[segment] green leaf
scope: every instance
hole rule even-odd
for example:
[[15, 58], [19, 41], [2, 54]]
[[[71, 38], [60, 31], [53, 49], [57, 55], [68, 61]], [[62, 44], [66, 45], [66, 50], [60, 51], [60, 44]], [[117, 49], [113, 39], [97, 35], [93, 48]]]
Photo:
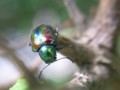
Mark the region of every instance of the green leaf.
[[17, 80], [17, 82], [8, 90], [30, 90], [29, 87], [29, 85], [26, 79], [25, 78], [21, 78]]

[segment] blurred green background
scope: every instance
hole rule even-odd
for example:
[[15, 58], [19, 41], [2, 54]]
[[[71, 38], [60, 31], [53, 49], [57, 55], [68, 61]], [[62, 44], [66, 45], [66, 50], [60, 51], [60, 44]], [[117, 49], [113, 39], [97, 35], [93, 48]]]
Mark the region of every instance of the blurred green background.
[[[27, 66], [26, 63], [31, 62], [33, 58], [33, 56], [32, 58], [33, 53], [30, 48], [28, 50], [28, 47], [23, 47], [21, 44], [26, 36], [28, 38], [31, 31], [35, 26], [43, 23], [47, 23], [57, 27], [58, 26], [59, 28], [59, 24], [63, 23], [67, 20], [69, 19], [69, 15], [63, 2], [63, 0], [0, 0], [0, 36], [1, 36], [8, 39], [11, 43], [13, 46], [17, 47], [17, 45], [20, 45], [22, 46], [14, 49], [18, 49], [18, 57], [22, 58], [26, 66]], [[94, 13], [99, 2], [99, 0], [74, 0], [78, 7], [83, 13], [87, 18], [91, 17]], [[117, 40], [116, 46], [117, 44], [116, 51], [119, 57], [120, 55], [120, 36]], [[0, 86], [2, 86], [2, 80], [0, 79]], [[1, 73], [0, 78], [2, 78], [3, 78], [4, 74], [2, 75]], [[27, 54], [25, 55], [24, 56], [24, 51]], [[7, 65], [5, 62], [4, 66]], [[1, 69], [0, 69], [1, 72], [3, 70]], [[7, 83], [7, 80], [5, 76], [6, 81]], [[1, 61], [0, 63], [2, 64]], [[19, 40], [19, 44], [18, 42]], [[17, 44], [15, 45], [13, 44]], [[25, 61], [24, 59], [25, 57]], [[10, 76], [9, 78], [11, 78]]]
[[[37, 13], [43, 11], [41, 12], [48, 10], [46, 11], [51, 11], [56, 13], [59, 18], [60, 21], [58, 22], [62, 22], [68, 18], [69, 16], [63, 3], [62, 0], [0, 0], [0, 30], [1, 32], [5, 30], [9, 30], [9, 28], [12, 29], [10, 28], [15, 28], [16, 31], [19, 30], [23, 31], [31, 29], [33, 22], [33, 20], [35, 16]], [[82, 11], [84, 12], [86, 16], [89, 16], [90, 11], [92, 7], [96, 6], [98, 2], [98, 0], [75, 0], [76, 3], [81, 10]]]

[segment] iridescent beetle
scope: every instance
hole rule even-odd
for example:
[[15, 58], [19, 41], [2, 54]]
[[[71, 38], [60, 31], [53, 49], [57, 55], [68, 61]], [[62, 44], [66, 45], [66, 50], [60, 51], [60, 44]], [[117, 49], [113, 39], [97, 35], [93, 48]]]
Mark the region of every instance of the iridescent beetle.
[[31, 41], [32, 51], [34, 52], [38, 52], [41, 58], [44, 62], [48, 64], [46, 67], [44, 67], [40, 73], [39, 77], [41, 76], [43, 69], [44, 69], [51, 63], [55, 61], [56, 61], [56, 50], [58, 50], [57, 45], [57, 39], [58, 33], [58, 29], [54, 29], [52, 26], [44, 24], [43, 24], [39, 26], [32, 31], [31, 36]]

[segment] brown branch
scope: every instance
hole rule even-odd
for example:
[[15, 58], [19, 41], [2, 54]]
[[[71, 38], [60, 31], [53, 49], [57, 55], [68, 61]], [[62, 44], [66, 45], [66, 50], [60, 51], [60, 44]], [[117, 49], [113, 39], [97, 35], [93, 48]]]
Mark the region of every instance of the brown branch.
[[[73, 42], [62, 37], [60, 37], [58, 41], [59, 43], [59, 45], [63, 45], [65, 48], [65, 52], [64, 50], [60, 52], [62, 53], [69, 57], [74, 58], [75, 62], [80, 66], [78, 67], [82, 67], [81, 62], [83, 65], [84, 61], [86, 65], [88, 61], [91, 66], [93, 67], [89, 68], [91, 73], [88, 72], [88, 73], [92, 78], [93, 81], [95, 81], [101, 78], [108, 78], [110, 74], [111, 75], [114, 76], [116, 73], [116, 77], [110, 77], [108, 81], [108, 82], [113, 80], [114, 79], [118, 82], [120, 82], [116, 80], [119, 78], [118, 72], [115, 65], [112, 64], [116, 64], [111, 62], [112, 61], [116, 62], [115, 61], [115, 57], [114, 59], [110, 53], [110, 49], [112, 49], [114, 34], [116, 32], [119, 22], [120, 17], [117, 16], [118, 10], [120, 10], [120, 0], [100, 0], [100, 3], [98, 9], [94, 18], [87, 30], [80, 39], [78, 43]], [[78, 82], [73, 82], [77, 84], [79, 82], [79, 74], [77, 77], [76, 75], [75, 81], [78, 81]], [[88, 57], [86, 59], [82, 58], [84, 57]], [[113, 73], [110, 73], [111, 72]]]
[[63, 0], [64, 5], [65, 5], [69, 15], [72, 21], [73, 21], [76, 28], [76, 34], [78, 38], [81, 34], [82, 34], [85, 27], [85, 18], [83, 14], [78, 8], [76, 5], [74, 0]]
[[[106, 53], [105, 47], [107, 50], [112, 48], [113, 42], [114, 34], [118, 25], [119, 17], [116, 16], [117, 12], [118, 12], [117, 7], [118, 9], [118, 5], [116, 5], [120, 2], [117, 0], [100, 0], [100, 4], [96, 13], [96, 15], [93, 20], [89, 28], [88, 29], [80, 39], [80, 43], [85, 44], [90, 47], [94, 47], [95, 49], [99, 51], [100, 50], [105, 53]], [[100, 49], [104, 48], [103, 51]]]
[[80, 66], [84, 64], [85, 63], [89, 63], [87, 64], [91, 63], [92, 58], [93, 60], [94, 54], [90, 52], [92, 51], [90, 50], [82, 45], [81, 45], [70, 40], [66, 38], [59, 35], [58, 40], [58, 47], [63, 47], [62, 51], [61, 49], [60, 52], [61, 53], [63, 54], [72, 60], [74, 62], [78, 64], [78, 66]]
[[[92, 54], [90, 54], [90, 57], [92, 55], [93, 59], [95, 54], [97, 56], [99, 55], [100, 57], [105, 54], [109, 52], [109, 49], [113, 48], [112, 47], [112, 40], [114, 36], [114, 34], [118, 25], [119, 16], [117, 20], [116, 18], [116, 16], [118, 9], [117, 11], [118, 0], [101, 0], [96, 15], [88, 29], [83, 35], [80, 39], [79, 44], [73, 42], [67, 39], [66, 39], [63, 37], [57, 38], [59, 39], [58, 41], [58, 45], [63, 45], [65, 50], [60, 51], [67, 56], [69, 57], [73, 57], [73, 58], [75, 57], [79, 59], [80, 59], [80, 54], [81, 56], [81, 57], [86, 56], [86, 55], [84, 55], [86, 53], [87, 55], [88, 57], [89, 55], [87, 52], [89, 52], [94, 53]], [[77, 63], [78, 60], [75, 59]], [[81, 53], [84, 52], [85, 52], [85, 53], [83, 54]], [[88, 59], [87, 57], [86, 61]], [[83, 61], [85, 61], [84, 58]], [[72, 47], [72, 51], [71, 49]], [[81, 51], [82, 50], [84, 51]]]
[[[16, 56], [15, 51], [14, 49], [8, 46], [9, 44], [9, 42], [5, 39], [1, 37], [0, 40], [0, 47], [4, 49], [5, 50], [4, 55], [7, 54], [5, 55], [11, 57], [10, 61], [11, 60], [14, 64], [15, 63], [19, 70], [23, 73], [23, 77], [25, 77], [28, 81], [31, 87], [38, 85], [38, 83], [33, 75], [26, 67], [20, 59]], [[33, 81], [34, 81], [34, 82], [33, 83]]]
[[[105, 64], [109, 65], [112, 64], [112, 66], [114, 66], [112, 62], [113, 62], [113, 58], [110, 57], [112, 57], [110, 50], [112, 49], [114, 34], [117, 30], [117, 26], [118, 28], [119, 26], [120, 17], [117, 16], [117, 14], [120, 9], [119, 6], [120, 8], [120, 1], [118, 0], [100, 0], [100, 3], [98, 9], [96, 13], [96, 15], [93, 20], [90, 26], [86, 32], [84, 34], [82, 38], [80, 38], [80, 43], [89, 48], [90, 50], [91, 48], [94, 54], [95, 52], [96, 57], [93, 60], [93, 72], [97, 74], [96, 70], [95, 72], [94, 70], [99, 62], [102, 63], [103, 67], [105, 67], [107, 69], [109, 68], [105, 66], [107, 65]], [[101, 74], [104, 76], [102, 73]]]

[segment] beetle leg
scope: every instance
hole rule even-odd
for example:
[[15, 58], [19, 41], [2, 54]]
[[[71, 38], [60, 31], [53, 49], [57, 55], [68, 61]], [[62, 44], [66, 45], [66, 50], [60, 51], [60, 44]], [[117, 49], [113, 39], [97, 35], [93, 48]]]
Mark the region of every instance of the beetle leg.
[[40, 71], [39, 78], [40, 80], [43, 70], [49, 66], [50, 64], [50, 63], [47, 65]]

